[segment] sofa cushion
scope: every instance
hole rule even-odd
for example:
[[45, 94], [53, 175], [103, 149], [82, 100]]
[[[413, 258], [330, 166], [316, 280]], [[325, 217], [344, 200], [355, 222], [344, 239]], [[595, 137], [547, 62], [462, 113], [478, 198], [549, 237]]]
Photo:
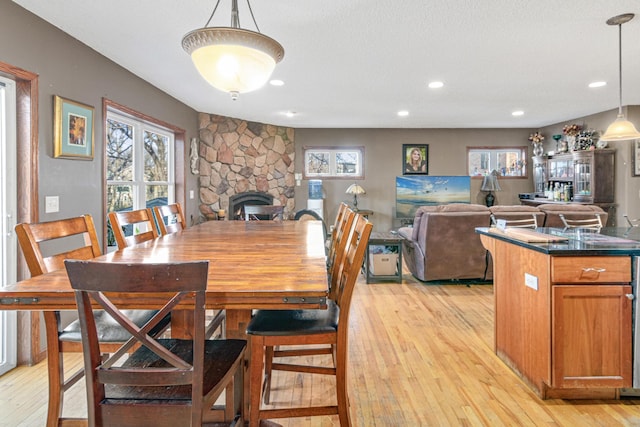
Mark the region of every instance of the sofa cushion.
[[446, 213], [469, 212], [485, 212], [490, 213], [489, 208], [483, 205], [476, 204], [456, 203], [431, 206], [422, 206], [417, 209], [414, 219], [412, 240], [418, 240], [420, 225], [422, 217], [425, 213]]

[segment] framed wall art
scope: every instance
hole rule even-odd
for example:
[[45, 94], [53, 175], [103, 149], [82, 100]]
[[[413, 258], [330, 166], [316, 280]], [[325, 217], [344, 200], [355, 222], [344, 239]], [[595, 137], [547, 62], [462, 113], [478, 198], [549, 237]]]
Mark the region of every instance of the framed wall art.
[[54, 158], [62, 158], [88, 160], [92, 160], [94, 156], [94, 108], [90, 106], [66, 99], [56, 95], [54, 98]]
[[304, 179], [327, 178], [364, 178], [364, 147], [304, 147]]
[[403, 175], [411, 174], [428, 175], [428, 145], [417, 145], [403, 144], [402, 149], [403, 171]]

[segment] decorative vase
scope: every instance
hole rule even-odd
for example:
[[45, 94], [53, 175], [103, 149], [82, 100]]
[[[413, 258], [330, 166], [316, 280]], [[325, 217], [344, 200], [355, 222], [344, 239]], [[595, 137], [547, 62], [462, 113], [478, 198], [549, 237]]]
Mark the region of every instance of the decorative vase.
[[572, 151], [576, 151], [578, 148], [576, 145], [576, 136], [574, 135], [567, 135], [566, 138], [567, 142], [568, 150]]
[[542, 143], [540, 142], [534, 142], [533, 145], [533, 155], [536, 156], [541, 156], [544, 152], [544, 148]]

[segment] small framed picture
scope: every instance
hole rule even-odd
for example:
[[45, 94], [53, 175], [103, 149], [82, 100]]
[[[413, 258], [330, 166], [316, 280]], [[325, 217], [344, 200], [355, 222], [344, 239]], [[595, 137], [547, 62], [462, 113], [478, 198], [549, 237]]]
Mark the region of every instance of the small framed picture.
[[632, 176], [640, 176], [640, 139], [636, 139], [631, 143], [632, 149], [632, 155], [631, 155], [633, 166], [632, 172]]
[[62, 158], [88, 160], [92, 160], [94, 156], [94, 108], [90, 106], [66, 99], [56, 95], [54, 98], [54, 158]]
[[403, 160], [403, 175], [413, 174], [428, 175], [428, 145], [417, 145], [403, 144], [402, 148]]

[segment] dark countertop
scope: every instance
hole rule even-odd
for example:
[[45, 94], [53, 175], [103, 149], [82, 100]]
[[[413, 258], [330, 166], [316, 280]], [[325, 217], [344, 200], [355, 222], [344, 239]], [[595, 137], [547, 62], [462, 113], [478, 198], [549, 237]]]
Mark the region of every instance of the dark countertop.
[[567, 237], [566, 241], [551, 243], [534, 243], [521, 241], [506, 235], [490, 232], [488, 227], [478, 227], [475, 232], [485, 235], [550, 255], [578, 255], [585, 256], [608, 255], [640, 255], [640, 227], [605, 227], [599, 231], [588, 229], [581, 229], [543, 228], [539, 227], [535, 231], [556, 236]]

